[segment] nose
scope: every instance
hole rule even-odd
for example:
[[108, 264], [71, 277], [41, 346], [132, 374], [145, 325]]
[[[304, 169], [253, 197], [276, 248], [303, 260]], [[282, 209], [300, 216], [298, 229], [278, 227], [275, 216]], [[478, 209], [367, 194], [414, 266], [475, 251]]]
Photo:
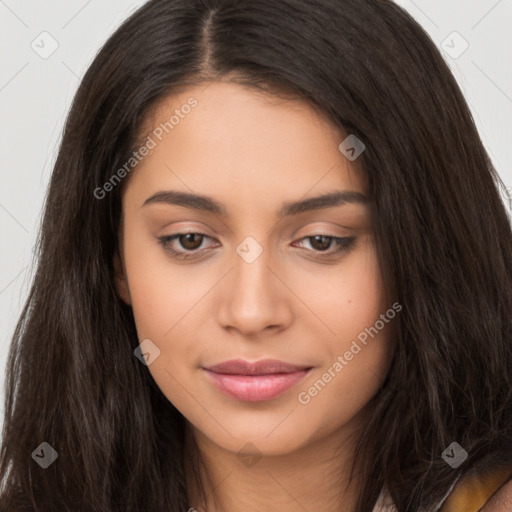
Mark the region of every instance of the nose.
[[265, 249], [258, 255], [260, 245], [253, 242], [246, 245], [241, 244], [233, 257], [233, 267], [224, 280], [222, 286], [218, 290], [218, 299], [220, 303], [218, 311], [218, 320], [224, 329], [235, 331], [244, 336], [254, 336], [267, 331], [273, 332], [285, 329], [291, 322], [293, 318], [291, 299], [293, 295], [288, 283], [289, 277], [272, 260], [269, 250]]

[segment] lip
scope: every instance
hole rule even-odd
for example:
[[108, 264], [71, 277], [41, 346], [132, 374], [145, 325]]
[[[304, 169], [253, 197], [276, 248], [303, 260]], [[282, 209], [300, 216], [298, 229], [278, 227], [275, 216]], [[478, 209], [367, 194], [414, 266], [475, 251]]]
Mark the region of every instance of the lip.
[[251, 362], [239, 359], [228, 361], [203, 369], [209, 380], [213, 384], [221, 391], [230, 396], [242, 401], [253, 402], [270, 400], [280, 395], [295, 385], [305, 377], [312, 367], [303, 365], [295, 365], [273, 359], [267, 359]]
[[205, 368], [207, 370], [217, 373], [225, 374], [248, 375], [263, 375], [281, 373], [290, 373], [300, 371], [311, 368], [310, 366], [304, 365], [295, 365], [274, 359], [264, 359], [253, 362], [246, 361], [242, 359], [233, 359]]

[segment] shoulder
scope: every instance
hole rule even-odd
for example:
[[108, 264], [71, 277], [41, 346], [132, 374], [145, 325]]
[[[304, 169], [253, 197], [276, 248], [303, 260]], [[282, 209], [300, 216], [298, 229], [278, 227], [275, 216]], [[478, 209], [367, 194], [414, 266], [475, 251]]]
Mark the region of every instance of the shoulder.
[[503, 485], [492, 495], [488, 501], [481, 510], [481, 512], [508, 512], [512, 511], [512, 480], [509, 480]]

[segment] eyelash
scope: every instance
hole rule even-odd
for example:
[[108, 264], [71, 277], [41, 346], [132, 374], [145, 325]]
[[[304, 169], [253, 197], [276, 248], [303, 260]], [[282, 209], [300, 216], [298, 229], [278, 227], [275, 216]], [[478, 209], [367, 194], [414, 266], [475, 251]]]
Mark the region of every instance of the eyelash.
[[[198, 235], [209, 239], [213, 239], [204, 233], [196, 232], [185, 232], [167, 236], [157, 237], [164, 250], [172, 255], [172, 257], [183, 260], [197, 257], [197, 255], [205, 251], [207, 249], [196, 249], [192, 251], [182, 251], [174, 249], [171, 245], [172, 241], [186, 235]], [[354, 237], [337, 237], [332, 235], [322, 234], [313, 235], [301, 238], [299, 241], [310, 239], [317, 237], [321, 237], [330, 239], [338, 244], [338, 249], [327, 251], [323, 251], [312, 249], [310, 251], [319, 254], [314, 256], [316, 258], [323, 258], [348, 252], [353, 248], [356, 238]]]

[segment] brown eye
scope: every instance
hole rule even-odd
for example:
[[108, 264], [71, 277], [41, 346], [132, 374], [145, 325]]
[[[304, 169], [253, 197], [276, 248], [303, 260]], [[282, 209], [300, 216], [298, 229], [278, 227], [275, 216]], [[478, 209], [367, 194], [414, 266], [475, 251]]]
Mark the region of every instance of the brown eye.
[[331, 245], [331, 243], [335, 240], [331, 237], [322, 235], [315, 235], [317, 236], [309, 237], [310, 242], [311, 241], [312, 241], [311, 245], [317, 250], [322, 251], [324, 251], [328, 249]]
[[177, 239], [182, 247], [187, 250], [197, 250], [201, 245], [202, 240], [204, 236], [198, 233], [188, 233], [184, 234], [178, 235]]
[[[307, 240], [313, 249], [308, 249], [309, 252], [318, 253], [314, 256], [320, 257], [325, 256], [329, 256], [349, 251], [354, 246], [356, 239], [355, 237], [337, 237], [329, 235], [324, 235], [320, 234], [302, 238], [301, 240]], [[337, 248], [330, 249], [334, 242]]]
[[[182, 259], [186, 259], [194, 257], [201, 253], [206, 249], [201, 248], [202, 242], [206, 239], [214, 240], [206, 234], [190, 232], [191, 233], [178, 233], [174, 235], [158, 237], [159, 242], [163, 247], [165, 251], [170, 253], [174, 257]], [[178, 241], [178, 245], [174, 243]]]

